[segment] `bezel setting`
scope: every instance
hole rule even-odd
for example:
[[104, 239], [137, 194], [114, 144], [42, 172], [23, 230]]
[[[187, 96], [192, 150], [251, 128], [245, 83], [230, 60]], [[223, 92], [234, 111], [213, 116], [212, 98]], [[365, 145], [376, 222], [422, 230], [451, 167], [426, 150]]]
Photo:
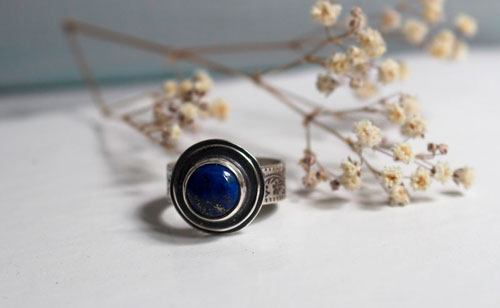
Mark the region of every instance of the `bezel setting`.
[[[225, 233], [238, 231], [247, 225], [256, 217], [262, 206], [264, 195], [264, 180], [262, 172], [256, 158], [242, 148], [227, 141], [214, 139], [200, 142], [187, 149], [180, 157], [173, 168], [169, 190], [170, 197], [176, 209], [184, 220], [195, 228], [211, 233]], [[240, 190], [240, 197], [236, 206], [228, 213], [221, 217], [214, 218], [202, 216], [194, 210], [186, 195], [186, 185], [194, 171], [207, 164], [219, 164], [230, 170], [237, 178]]]

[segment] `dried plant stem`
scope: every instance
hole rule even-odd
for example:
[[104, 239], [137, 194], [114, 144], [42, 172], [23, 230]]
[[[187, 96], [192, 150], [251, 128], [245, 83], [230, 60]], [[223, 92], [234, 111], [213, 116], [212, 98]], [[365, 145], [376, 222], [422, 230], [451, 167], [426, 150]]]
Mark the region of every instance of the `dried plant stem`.
[[[365, 159], [363, 149], [370, 148], [397, 161], [412, 162], [419, 167], [411, 178], [411, 185], [416, 190], [425, 190], [429, 185], [431, 175], [443, 183], [451, 177], [448, 165], [442, 163], [432, 164], [429, 160], [435, 158], [437, 153], [447, 154], [447, 144], [428, 143], [428, 152], [414, 156], [411, 148], [405, 143], [396, 143], [392, 149], [382, 138], [380, 128], [364, 119], [353, 124], [357, 140], [345, 136], [331, 124], [331, 117], [342, 119], [354, 114], [383, 115], [386, 121], [400, 125], [401, 133], [408, 138], [423, 137], [426, 131], [426, 121], [419, 116], [418, 101], [407, 94], [395, 93], [363, 106], [348, 109], [334, 110], [327, 108], [320, 103], [288, 90], [272, 85], [265, 77], [271, 74], [283, 72], [302, 65], [320, 66], [327, 73], [317, 75], [316, 86], [319, 92], [328, 96], [339, 86], [348, 84], [359, 97], [370, 97], [376, 90], [378, 85], [369, 79], [376, 73], [379, 84], [385, 84], [404, 79], [406, 67], [398, 61], [387, 59], [380, 63], [376, 61], [386, 50], [386, 44], [378, 31], [363, 25], [366, 20], [361, 8], [353, 8], [347, 23], [337, 25], [345, 30], [339, 34], [334, 34], [331, 26], [337, 19], [342, 6], [324, 0], [316, 3], [311, 10], [312, 19], [325, 27], [290, 40], [232, 44], [196, 46], [188, 48], [179, 48], [74, 20], [66, 20], [63, 25], [69, 45], [79, 69], [91, 93], [94, 102], [104, 116], [117, 116], [151, 140], [166, 149], [171, 149], [170, 141], [178, 138], [181, 128], [190, 126], [198, 115], [225, 118], [228, 110], [227, 103], [218, 101], [212, 103], [204, 100], [213, 85], [210, 76], [207, 84], [198, 79], [207, 73], [198, 73], [191, 79], [184, 79], [178, 63], [186, 62], [229, 76], [245, 79], [271, 95], [302, 118], [305, 131], [306, 152], [300, 163], [306, 170], [307, 174], [303, 179], [305, 187], [313, 187], [320, 181], [330, 181], [331, 188], [336, 191], [341, 185], [350, 190], [356, 190], [361, 184], [361, 167], [365, 166], [375, 177], [394, 204], [409, 204], [409, 198], [401, 181], [402, 175], [399, 167], [387, 167], [380, 171]], [[110, 104], [105, 102], [90, 66], [78, 41], [79, 35], [126, 46], [163, 56], [174, 67], [178, 81], [169, 80], [164, 85], [164, 89], [145, 93], [140, 96]], [[312, 150], [311, 126], [318, 127], [337, 138], [359, 157], [359, 163], [349, 158], [340, 164], [344, 172], [339, 178], [318, 163]], [[298, 54], [296, 58], [286, 63], [263, 70], [249, 73], [213, 60], [206, 56], [216, 54], [261, 52], [279, 50], [293, 51]], [[452, 33], [444, 31], [430, 53], [437, 57], [447, 56], [439, 45], [445, 43], [458, 50]], [[400, 18], [396, 11], [384, 11], [380, 29], [393, 30], [399, 26]], [[472, 183], [473, 173], [469, 167], [455, 170], [453, 179], [467, 187]], [[336, 49], [328, 59], [318, 53], [329, 45]], [[473, 20], [465, 20], [465, 33], [475, 31]], [[398, 7], [401, 11], [409, 9], [409, 1], [403, 0]], [[359, 47], [355, 44], [347, 46], [343, 41], [349, 38], [356, 38]], [[141, 106], [133, 105], [145, 98], [151, 99]], [[425, 25], [413, 24], [412, 26], [426, 30]], [[144, 113], [148, 113], [153, 119], [144, 120]], [[398, 102], [392, 100], [399, 96]]]
[[[200, 56], [191, 49], [178, 49], [162, 44], [150, 41], [130, 35], [110, 30], [76, 20], [66, 20], [64, 23], [64, 29], [70, 42], [75, 42], [72, 49], [75, 59], [79, 64], [79, 68], [89, 88], [93, 94], [94, 101], [100, 110], [105, 115], [109, 115], [111, 111], [102, 98], [100, 94], [100, 90], [94, 78], [89, 65], [80, 46], [76, 44], [77, 40], [76, 34], [83, 35], [140, 49], [146, 51], [162, 55], [170, 59], [187, 61], [227, 75], [248, 79], [260, 88], [265, 90], [276, 98], [286, 106], [303, 117], [307, 116], [308, 112], [300, 107], [284, 93], [275, 87], [266, 82], [261, 77], [267, 73], [251, 74], [245, 73], [210, 60]], [[340, 35], [323, 40], [302, 57], [268, 72], [282, 71], [303, 63], [304, 59], [312, 55], [325, 46], [330, 43], [339, 43], [345, 38], [349, 36], [351, 32], [346, 32]], [[346, 138], [333, 128], [315, 118], [311, 118], [310, 123], [320, 128], [329, 132], [352, 148], [354, 147]], [[293, 40], [285, 42], [267, 43], [263, 48], [289, 49], [296, 46], [297, 40]], [[138, 130], [138, 124], [132, 121], [130, 116], [125, 115], [124, 120]], [[205, 47], [206, 52], [213, 51], [217, 49], [223, 49], [227, 46], [218, 46]], [[240, 48], [235, 45], [231, 45], [232, 52], [241, 52], [245, 48]], [[256, 43], [252, 45], [253, 50], [258, 50], [260, 43]], [[301, 45], [310, 42], [307, 40], [300, 40]], [[198, 46], [197, 49], [203, 50], [204, 48]], [[158, 140], [154, 139], [155, 143], [159, 143]]]

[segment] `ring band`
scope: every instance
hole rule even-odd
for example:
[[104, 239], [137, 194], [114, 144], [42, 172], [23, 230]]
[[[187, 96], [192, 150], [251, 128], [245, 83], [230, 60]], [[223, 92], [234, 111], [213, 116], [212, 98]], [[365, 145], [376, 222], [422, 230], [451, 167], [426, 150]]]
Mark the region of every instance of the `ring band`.
[[[265, 192], [264, 199], [262, 205], [274, 204], [286, 198], [285, 171], [286, 171], [284, 162], [280, 160], [272, 158], [256, 157], [257, 160], [264, 178]], [[172, 173], [176, 162], [171, 162], [167, 164], [167, 193], [170, 184]], [[171, 198], [169, 192], [167, 197], [170, 201]]]
[[184, 152], [176, 162], [167, 164], [167, 194], [181, 216], [194, 227], [206, 232], [217, 233], [233, 232], [241, 229], [252, 221], [257, 215], [262, 205], [276, 203], [286, 197], [285, 163], [277, 159], [269, 158], [255, 158], [243, 148], [223, 140], [206, 140], [192, 146]]

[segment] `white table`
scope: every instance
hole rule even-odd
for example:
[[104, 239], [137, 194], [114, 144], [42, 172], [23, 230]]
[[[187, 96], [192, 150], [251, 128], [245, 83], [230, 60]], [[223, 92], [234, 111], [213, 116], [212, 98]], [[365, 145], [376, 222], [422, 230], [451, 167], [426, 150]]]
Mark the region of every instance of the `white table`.
[[[209, 122], [199, 135], [185, 137], [180, 145], [180, 151], [193, 142], [210, 137], [221, 137], [243, 145], [254, 154], [283, 157], [288, 164], [288, 199], [277, 206], [266, 206], [253, 224], [236, 234], [228, 236], [206, 236], [188, 227], [170, 206], [165, 207], [165, 164], [180, 153], [166, 154], [124, 125], [100, 119], [91, 105], [86, 90], [4, 97], [0, 100], [0, 207], [0, 307], [7, 307], [420, 307], [497, 307], [500, 303], [500, 204], [497, 194], [500, 175], [499, 160], [500, 65], [499, 50], [475, 51], [467, 63], [445, 63], [418, 56], [407, 57], [413, 75], [402, 88], [419, 95], [430, 123], [429, 139], [450, 144], [450, 160], [456, 167], [469, 163], [476, 168], [477, 184], [464, 195], [452, 184], [434, 187], [431, 194], [415, 194], [415, 203], [405, 207], [385, 206], [382, 192], [366, 197], [341, 191], [333, 194], [326, 187], [308, 195], [300, 189], [301, 170], [296, 164], [304, 145], [300, 119], [268, 95], [241, 81], [221, 81], [215, 93], [232, 102], [232, 115], [226, 123]], [[329, 164], [335, 165], [349, 153], [338, 141], [320, 131], [315, 131], [314, 145]], [[311, 71], [272, 78], [274, 82], [313, 96], [314, 75]], [[140, 89], [123, 87], [109, 90], [115, 97]], [[337, 102], [356, 104], [347, 93], [339, 93]]]

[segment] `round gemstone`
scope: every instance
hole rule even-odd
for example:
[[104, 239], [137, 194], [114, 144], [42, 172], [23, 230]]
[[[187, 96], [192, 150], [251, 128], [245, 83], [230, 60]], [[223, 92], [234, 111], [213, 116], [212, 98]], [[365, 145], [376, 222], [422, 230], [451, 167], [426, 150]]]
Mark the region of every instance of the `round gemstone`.
[[210, 218], [216, 218], [224, 216], [231, 212], [236, 206], [240, 198], [240, 185], [237, 178], [233, 172], [226, 167], [218, 164], [207, 164], [200, 167], [193, 172], [189, 178], [186, 187], [186, 196], [190, 205], [195, 212], [202, 216]]

